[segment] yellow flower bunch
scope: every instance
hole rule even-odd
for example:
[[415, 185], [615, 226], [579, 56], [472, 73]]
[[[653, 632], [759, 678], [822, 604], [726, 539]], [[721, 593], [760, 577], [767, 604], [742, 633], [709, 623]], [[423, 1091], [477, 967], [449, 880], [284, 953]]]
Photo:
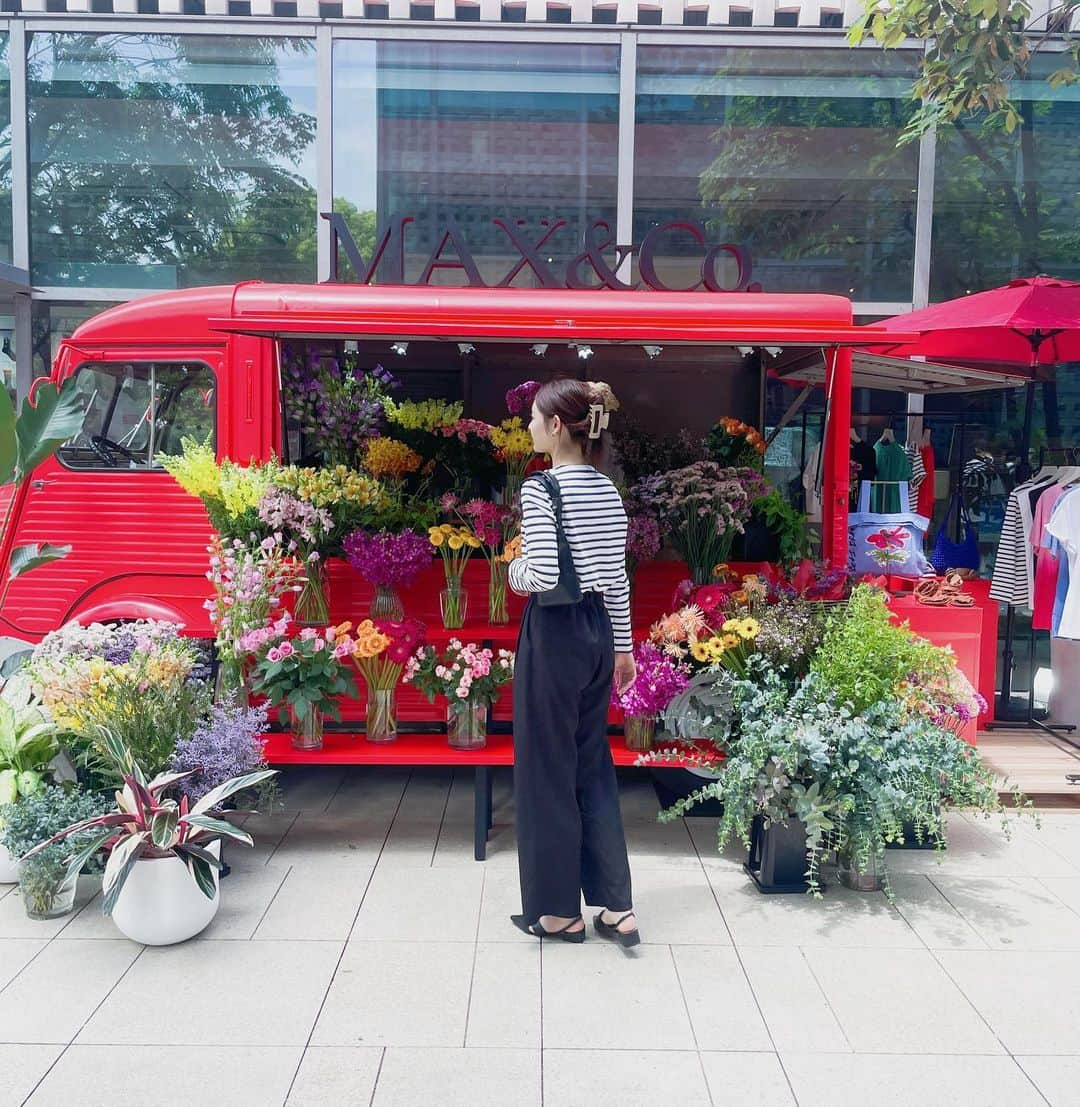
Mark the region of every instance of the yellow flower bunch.
[[401, 481], [405, 476], [418, 470], [423, 462], [421, 456], [405, 444], [394, 439], [383, 437], [368, 440], [365, 447], [363, 464], [367, 471], [377, 478]]
[[694, 641], [690, 647], [691, 656], [697, 661], [703, 663], [714, 663], [720, 660], [726, 647], [720, 637], [714, 635], [710, 637]]
[[385, 499], [385, 493], [381, 485], [370, 476], [342, 465], [331, 468], [323, 469], [289, 467], [278, 470], [274, 483], [319, 508], [327, 508], [343, 503], [365, 506], [381, 506]]
[[209, 499], [221, 499], [221, 470], [217, 463], [214, 449], [209, 439], [201, 443], [189, 437], [182, 437], [182, 451], [181, 455], [159, 455], [158, 460], [186, 492], [206, 502]]
[[421, 401], [404, 400], [399, 402], [387, 399], [382, 402], [388, 421], [407, 430], [417, 430], [433, 433], [438, 430], [453, 426], [463, 417], [463, 403], [437, 399], [428, 399]]
[[534, 453], [532, 438], [527, 429], [522, 424], [520, 417], [515, 416], [504, 420], [497, 426], [492, 426], [489, 439], [505, 460], [531, 457]]
[[429, 527], [429, 539], [432, 545], [439, 547], [445, 546], [454, 551], [467, 547], [471, 549], [481, 548], [482, 541], [467, 527], [450, 524]]
[[279, 467], [275, 461], [265, 465], [252, 465], [245, 467], [225, 459], [220, 468], [220, 490], [219, 497], [228, 516], [234, 520], [246, 512], [257, 509], [262, 496], [273, 483], [275, 474]]
[[760, 625], [756, 619], [749, 616], [741, 619], [728, 619], [721, 628], [725, 635], [734, 636], [733, 645], [738, 644], [739, 640], [751, 641], [756, 638], [760, 630]]

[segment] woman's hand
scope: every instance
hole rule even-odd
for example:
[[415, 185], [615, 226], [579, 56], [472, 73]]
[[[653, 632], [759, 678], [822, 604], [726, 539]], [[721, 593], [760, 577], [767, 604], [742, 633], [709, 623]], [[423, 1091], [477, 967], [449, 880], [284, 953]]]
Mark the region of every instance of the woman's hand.
[[617, 691], [621, 695], [626, 692], [634, 682], [637, 674], [635, 661], [632, 653], [615, 653], [615, 659], [614, 674]]

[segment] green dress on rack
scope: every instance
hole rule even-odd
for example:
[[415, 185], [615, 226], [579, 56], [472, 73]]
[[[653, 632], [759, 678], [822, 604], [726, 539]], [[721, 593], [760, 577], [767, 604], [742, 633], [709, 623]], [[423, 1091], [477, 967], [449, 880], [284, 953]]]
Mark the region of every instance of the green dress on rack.
[[874, 447], [876, 462], [875, 481], [888, 483], [875, 483], [872, 487], [871, 507], [875, 513], [894, 513], [907, 509], [909, 505], [901, 502], [898, 482], [909, 481], [912, 475], [911, 463], [903, 447], [895, 441], [878, 441]]

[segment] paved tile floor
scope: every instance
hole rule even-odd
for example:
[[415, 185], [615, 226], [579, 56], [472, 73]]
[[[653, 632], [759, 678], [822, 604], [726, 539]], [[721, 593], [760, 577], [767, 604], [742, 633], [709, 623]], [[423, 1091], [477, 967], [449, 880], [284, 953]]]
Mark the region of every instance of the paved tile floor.
[[994, 824], [953, 816], [953, 848], [942, 864], [925, 851], [892, 854], [896, 903], [830, 886], [823, 901], [758, 895], [739, 868], [740, 850], [716, 854], [714, 819], [658, 825], [652, 787], [632, 773], [623, 779], [623, 804], [644, 944], [631, 954], [592, 938], [584, 946], [542, 945], [512, 929], [507, 916], [518, 908], [509, 776], [496, 780], [496, 825], [487, 863], [472, 861], [472, 779], [449, 771], [295, 771], [286, 775], [286, 811], [249, 820], [258, 842], [254, 851], [233, 851], [220, 914], [203, 936], [182, 946], [147, 950], [118, 937], [88, 882], [77, 915], [51, 924], [27, 921], [16, 891], [0, 887], [0, 1107], [102, 1107], [152, 1098], [157, 1105], [256, 1107], [503, 1107], [625, 1105], [812, 1107], [943, 1105], [981, 1107], [1080, 1104], [1080, 810], [1047, 812], [1041, 829], [1019, 824], [1008, 842]]

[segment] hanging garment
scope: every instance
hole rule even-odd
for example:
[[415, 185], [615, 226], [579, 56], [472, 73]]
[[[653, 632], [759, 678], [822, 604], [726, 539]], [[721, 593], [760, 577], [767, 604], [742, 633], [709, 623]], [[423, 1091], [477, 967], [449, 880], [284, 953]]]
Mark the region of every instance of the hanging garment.
[[1034, 557], [1030, 542], [1034, 506], [1032, 496], [1037, 500], [1039, 495], [1054, 482], [1051, 478], [1043, 478], [1042, 483], [1030, 482], [1017, 486], [1010, 495], [1007, 503], [992, 574], [992, 583], [989, 595], [991, 599], [1014, 606], [1031, 607], [1033, 602], [1034, 584]]
[[[1080, 489], [1070, 489], [1059, 499], [1046, 526], [1046, 530], [1058, 543], [1061, 550], [1058, 593], [1061, 600], [1060, 616], [1056, 620], [1056, 629], [1052, 627], [1052, 633], [1059, 637], [1071, 639], [1080, 639]], [[1062, 578], [1068, 576], [1064, 589], [1064, 595], [1060, 597]]]
[[[879, 441], [874, 447], [876, 462], [876, 484], [873, 489], [872, 510], [878, 513], [895, 513], [901, 511], [901, 504], [899, 483], [909, 481], [912, 473], [911, 464], [903, 447], [894, 441], [889, 442]], [[908, 506], [905, 502], [902, 509], [906, 510]]]
[[1046, 524], [1049, 520], [1057, 503], [1065, 491], [1064, 486], [1055, 483], [1041, 492], [1034, 511], [1030, 540], [1036, 557], [1033, 597], [1032, 627], [1036, 630], [1051, 630], [1059, 566], [1057, 557], [1047, 546]]
[[919, 447], [912, 442], [908, 442], [904, 448], [911, 467], [911, 477], [909, 483], [909, 500], [908, 509], [914, 512], [918, 512], [919, 506], [919, 499], [917, 494], [926, 477], [926, 471]]
[[822, 522], [822, 507], [821, 486], [819, 482], [819, 467], [821, 451], [820, 441], [812, 449], [807, 460], [802, 476], [802, 481], [805, 497], [805, 508], [808, 521], [818, 523]]
[[929, 445], [923, 445], [920, 449], [920, 456], [925, 473], [925, 477], [918, 489], [917, 506], [918, 513], [932, 520], [934, 511], [935, 497], [935, 465], [933, 447]]

